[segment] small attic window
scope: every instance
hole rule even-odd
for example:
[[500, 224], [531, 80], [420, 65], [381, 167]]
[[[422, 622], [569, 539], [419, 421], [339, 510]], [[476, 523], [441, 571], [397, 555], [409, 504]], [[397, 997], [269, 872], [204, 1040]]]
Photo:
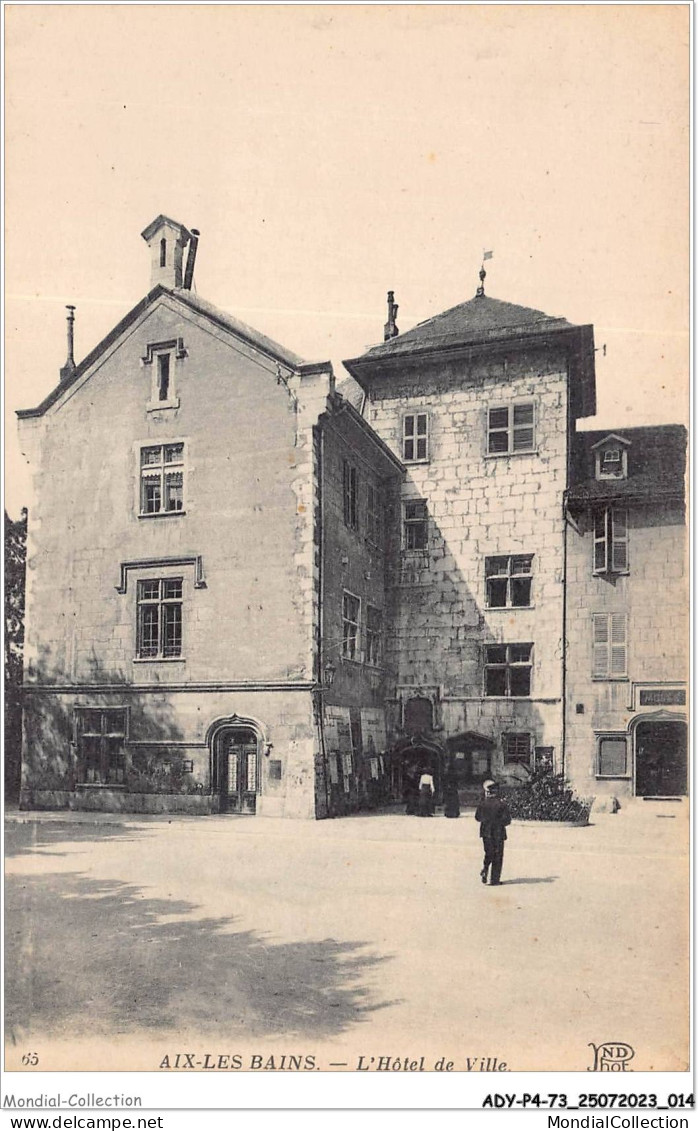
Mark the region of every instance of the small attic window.
[[619, 480], [627, 478], [627, 448], [616, 440], [609, 439], [607, 444], [597, 447], [595, 454], [595, 476], [597, 480]]
[[157, 375], [158, 385], [158, 401], [163, 402], [168, 401], [169, 397], [170, 375], [170, 357], [169, 353], [158, 354], [157, 360], [158, 364], [158, 371]]
[[160, 239], [160, 267], [166, 266], [166, 252], [167, 242], [165, 238]]

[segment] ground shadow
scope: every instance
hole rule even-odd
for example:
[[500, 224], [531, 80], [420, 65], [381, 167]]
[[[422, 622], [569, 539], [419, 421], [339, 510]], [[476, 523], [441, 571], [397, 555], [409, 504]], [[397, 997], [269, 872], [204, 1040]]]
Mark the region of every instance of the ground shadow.
[[501, 886], [505, 886], [527, 884], [552, 883], [556, 881], [559, 877], [555, 876], [550, 876], [548, 877], [526, 877], [510, 879], [500, 881]]
[[73, 851], [57, 851], [54, 846], [58, 844], [63, 845], [67, 842], [88, 844], [109, 839], [128, 841], [153, 834], [145, 829], [135, 829], [119, 822], [107, 821], [101, 824], [93, 823], [63, 822], [59, 820], [47, 822], [29, 820], [5, 825], [5, 855], [7, 859], [40, 850], [42, 856], [59, 856], [74, 855]]
[[[187, 901], [149, 898], [140, 886], [114, 881], [98, 881], [74, 872], [6, 877], [6, 1026], [9, 1040], [25, 1039], [28, 1034], [67, 1038], [88, 1033], [100, 1036], [188, 1033], [233, 1038], [329, 1038], [367, 1019], [367, 1015], [394, 1003], [380, 1000], [364, 980], [386, 957], [369, 952], [363, 942], [331, 939], [278, 943], [252, 930], [235, 929], [235, 917], [197, 918], [198, 906]], [[51, 842], [48, 829], [43, 843]]]

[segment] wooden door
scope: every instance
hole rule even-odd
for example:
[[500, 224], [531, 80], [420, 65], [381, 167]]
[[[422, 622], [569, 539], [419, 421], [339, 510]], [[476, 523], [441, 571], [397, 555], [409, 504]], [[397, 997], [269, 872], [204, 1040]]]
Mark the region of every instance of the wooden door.
[[232, 729], [223, 731], [219, 738], [218, 765], [218, 774], [221, 803], [221, 812], [252, 814], [256, 813], [256, 798], [258, 790], [258, 753], [257, 740], [254, 732], [247, 730]]

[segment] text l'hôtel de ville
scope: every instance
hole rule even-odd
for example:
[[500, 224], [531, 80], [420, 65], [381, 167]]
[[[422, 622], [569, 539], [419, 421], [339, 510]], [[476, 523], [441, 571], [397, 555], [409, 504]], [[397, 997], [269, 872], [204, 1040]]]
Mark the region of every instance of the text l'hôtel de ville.
[[456, 1062], [444, 1056], [436, 1058], [426, 1056], [363, 1054], [346, 1061], [335, 1061], [324, 1063], [314, 1054], [244, 1054], [179, 1051], [165, 1054], [158, 1066], [160, 1070], [227, 1071], [279, 1071], [283, 1072], [343, 1069], [351, 1071], [376, 1072], [407, 1072], [452, 1071], [481, 1072], [510, 1071], [506, 1062], [495, 1056], [470, 1056]]

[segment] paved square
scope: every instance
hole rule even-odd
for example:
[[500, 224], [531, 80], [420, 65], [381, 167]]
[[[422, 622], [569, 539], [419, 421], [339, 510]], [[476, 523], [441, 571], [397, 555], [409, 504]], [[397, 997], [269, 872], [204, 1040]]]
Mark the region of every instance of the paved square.
[[342, 1062], [355, 1069], [358, 1056], [445, 1057], [464, 1069], [466, 1057], [496, 1057], [513, 1070], [585, 1070], [592, 1062], [590, 1042], [625, 1041], [635, 1048], [635, 1069], [678, 1070], [686, 1067], [688, 982], [688, 824], [686, 806], [676, 804], [599, 816], [587, 829], [512, 824], [500, 889], [479, 882], [480, 844], [471, 811], [457, 820], [422, 820], [393, 813], [313, 823], [241, 817], [161, 818], [67, 816], [17, 814], [7, 823], [6, 888], [8, 1069], [31, 1044], [44, 1068], [156, 1068], [165, 1054], [313, 1055], [320, 1068]]

